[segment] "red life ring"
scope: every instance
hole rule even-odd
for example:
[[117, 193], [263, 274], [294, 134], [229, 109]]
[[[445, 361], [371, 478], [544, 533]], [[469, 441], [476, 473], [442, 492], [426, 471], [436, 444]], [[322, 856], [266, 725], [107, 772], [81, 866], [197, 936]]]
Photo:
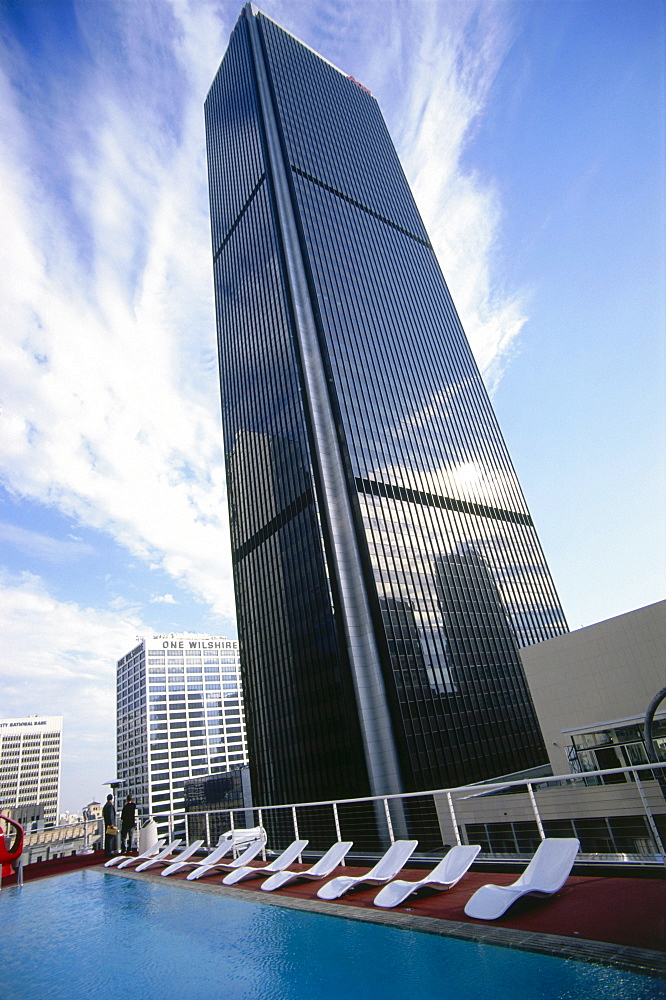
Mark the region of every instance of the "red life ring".
[[0, 820], [4, 820], [8, 824], [15, 828], [16, 834], [13, 845], [9, 849], [5, 842], [5, 837], [0, 827], [0, 871], [3, 878], [7, 877], [13, 873], [13, 863], [19, 860], [23, 850], [24, 832], [22, 827], [14, 821], [3, 815], [0, 815]]

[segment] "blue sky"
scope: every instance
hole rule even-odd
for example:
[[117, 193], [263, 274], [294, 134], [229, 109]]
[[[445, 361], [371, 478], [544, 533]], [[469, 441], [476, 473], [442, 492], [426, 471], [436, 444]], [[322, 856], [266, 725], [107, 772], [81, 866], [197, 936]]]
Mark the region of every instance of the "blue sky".
[[[0, 0], [0, 206], [4, 235], [0, 248], [0, 590], [2, 715], [64, 714], [63, 808], [80, 809], [115, 775], [115, 661], [144, 633], [187, 629], [235, 635], [217, 380], [202, 105], [241, 5], [213, 0], [93, 0], [40, 2]], [[374, 92], [385, 115], [494, 403], [572, 629], [664, 598], [664, 455], [665, 7], [654, 0], [511, 0], [431, 2], [427, 0], [265, 0], [261, 9]]]

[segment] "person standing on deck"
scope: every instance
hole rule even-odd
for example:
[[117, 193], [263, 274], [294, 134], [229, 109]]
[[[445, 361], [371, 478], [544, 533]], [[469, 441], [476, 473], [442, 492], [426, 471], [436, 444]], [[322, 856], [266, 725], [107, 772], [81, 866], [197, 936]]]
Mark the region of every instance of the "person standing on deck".
[[121, 853], [130, 852], [132, 844], [132, 831], [136, 829], [136, 803], [133, 802], [132, 795], [128, 794], [124, 805], [121, 812], [121, 831], [120, 835], [121, 841]]
[[[104, 842], [105, 848], [105, 856], [110, 857], [116, 853], [117, 843], [116, 812], [113, 800], [113, 794], [107, 794], [107, 800], [103, 808], [102, 812], [105, 831], [105, 838]], [[110, 828], [115, 829], [115, 833], [108, 833]]]

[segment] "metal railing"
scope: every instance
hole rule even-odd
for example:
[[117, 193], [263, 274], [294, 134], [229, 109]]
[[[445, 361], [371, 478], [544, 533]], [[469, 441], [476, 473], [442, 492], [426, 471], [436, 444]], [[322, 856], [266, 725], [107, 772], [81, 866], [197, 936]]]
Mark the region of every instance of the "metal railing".
[[103, 839], [101, 832], [101, 820], [83, 820], [77, 823], [45, 828], [25, 833], [22, 860], [24, 865], [73, 854], [90, 853], [96, 843]]
[[222, 832], [240, 827], [263, 826], [268, 832], [267, 848], [278, 852], [295, 839], [309, 839], [308, 853], [323, 853], [335, 840], [352, 840], [355, 844], [348, 858], [376, 856], [396, 839], [407, 834], [420, 842], [414, 858], [429, 859], [440, 857], [455, 843], [481, 843], [480, 859], [510, 860], [530, 857], [543, 838], [551, 836], [577, 836], [581, 843], [580, 859], [592, 862], [619, 862], [647, 865], [666, 865], [666, 802], [659, 779], [666, 771], [666, 762], [522, 780], [495, 781], [419, 793], [246, 808], [154, 815], [161, 833], [203, 840], [208, 847], [214, 846]]

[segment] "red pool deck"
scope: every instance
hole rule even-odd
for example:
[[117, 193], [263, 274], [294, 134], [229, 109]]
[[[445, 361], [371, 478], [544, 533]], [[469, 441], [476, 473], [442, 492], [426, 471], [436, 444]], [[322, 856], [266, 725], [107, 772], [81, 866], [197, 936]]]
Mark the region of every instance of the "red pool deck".
[[[554, 934], [653, 950], [666, 950], [666, 881], [658, 879], [643, 879], [570, 876], [562, 890], [551, 897], [524, 897], [512, 906], [502, 919], [492, 921], [492, 925], [530, 932]], [[477, 888], [487, 883], [506, 885], [514, 881], [517, 875], [471, 871], [452, 889], [442, 892], [424, 890], [406, 900], [397, 910], [421, 916], [486, 926], [490, 922], [475, 920], [464, 915], [464, 906]], [[379, 889], [375, 886], [344, 895], [338, 902], [351, 907], [373, 907], [373, 900]], [[302, 898], [315, 898], [320, 883], [299, 883], [279, 891]], [[423, 870], [404, 869], [399, 878], [416, 881], [423, 877]], [[348, 867], [333, 874], [361, 874], [363, 870]], [[238, 885], [256, 889], [260, 883], [256, 879]]]
[[[552, 897], [523, 897], [500, 920], [492, 921], [492, 925], [523, 931], [561, 935], [631, 947], [666, 951], [666, 879], [616, 878], [570, 876], [562, 890]], [[475, 890], [486, 883], [505, 885], [514, 881], [517, 875], [471, 871], [451, 890], [440, 892], [424, 890], [405, 901], [396, 911], [420, 916], [486, 926], [489, 922], [470, 919], [464, 913], [464, 906]], [[381, 913], [372, 903], [379, 889], [375, 886], [360, 889], [342, 896], [337, 903], [350, 908], [368, 908]], [[317, 900], [317, 889], [324, 883], [307, 881], [291, 884], [269, 895], [282, 895], [305, 900]], [[257, 893], [262, 881], [257, 878], [238, 883], [234, 888]], [[400, 878], [416, 881], [423, 877], [423, 870], [403, 869]], [[335, 871], [331, 878], [338, 874], [353, 875], [361, 874], [368, 869], [346, 866]], [[212, 885], [221, 884], [224, 873], [201, 880]], [[187, 871], [168, 877], [186, 879]], [[260, 893], [265, 899], [269, 893]]]
[[[430, 919], [438, 933], [446, 933], [444, 922], [449, 922], [453, 935], [465, 936], [465, 924], [479, 928], [503, 930], [506, 945], [514, 931], [516, 941], [540, 940], [545, 935], [561, 941], [570, 938], [573, 956], [585, 950], [574, 946], [575, 942], [598, 942], [628, 950], [643, 949], [663, 956], [666, 952], [666, 879], [656, 872], [654, 877], [616, 877], [572, 875], [558, 893], [549, 897], [522, 897], [501, 919], [490, 922], [474, 920], [465, 916], [464, 905], [477, 888], [485, 883], [508, 884], [515, 880], [516, 874], [471, 871], [452, 889], [442, 892], [424, 890], [410, 897], [401, 906], [388, 911], [372, 906], [378, 887], [366, 887], [346, 894], [333, 904], [317, 899], [317, 890], [323, 882], [296, 882], [272, 893], [260, 892], [261, 878], [250, 879], [230, 888], [221, 885], [225, 872], [184, 884], [189, 888], [202, 888], [237, 895], [247, 893], [256, 901], [298, 906], [310, 909], [316, 904], [320, 912], [387, 922], [385, 915], [400, 914], [405, 927], [411, 923], [427, 931]], [[87, 866], [103, 864], [103, 855], [98, 854], [30, 865], [24, 872], [25, 881]], [[162, 881], [159, 866], [144, 873], [134, 874], [132, 867], [119, 871], [108, 869], [118, 875]], [[361, 874], [368, 869], [349, 866], [338, 868], [331, 876]], [[404, 869], [399, 877], [416, 881], [423, 876], [423, 869]], [[184, 883], [188, 870], [169, 876], [169, 883]], [[309, 867], [293, 865], [292, 870]], [[477, 941], [486, 939], [475, 934]], [[595, 960], [592, 949], [589, 960]]]

